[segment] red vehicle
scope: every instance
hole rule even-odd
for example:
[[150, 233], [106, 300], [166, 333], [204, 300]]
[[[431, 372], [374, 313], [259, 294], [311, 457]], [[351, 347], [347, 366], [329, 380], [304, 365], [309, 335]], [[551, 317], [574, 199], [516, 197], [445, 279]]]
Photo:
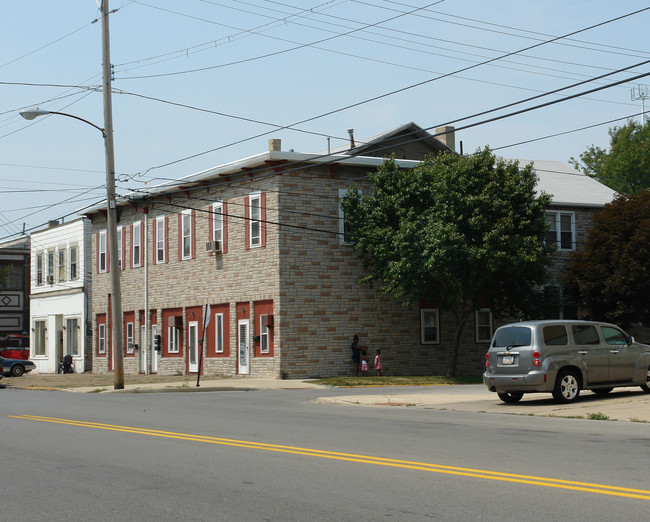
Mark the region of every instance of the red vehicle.
[[4, 339], [0, 339], [0, 356], [10, 359], [18, 359], [25, 360], [29, 359], [30, 352], [29, 347], [29, 335], [25, 334], [8, 334]]

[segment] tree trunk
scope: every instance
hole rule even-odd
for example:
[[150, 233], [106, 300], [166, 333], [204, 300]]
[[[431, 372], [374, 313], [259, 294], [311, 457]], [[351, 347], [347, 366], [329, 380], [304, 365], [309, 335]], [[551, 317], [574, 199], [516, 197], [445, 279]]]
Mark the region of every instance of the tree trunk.
[[447, 374], [448, 377], [456, 377], [457, 361], [459, 353], [460, 343], [465, 325], [470, 314], [470, 310], [461, 310], [456, 313], [456, 330], [454, 338], [454, 342], [450, 356]]

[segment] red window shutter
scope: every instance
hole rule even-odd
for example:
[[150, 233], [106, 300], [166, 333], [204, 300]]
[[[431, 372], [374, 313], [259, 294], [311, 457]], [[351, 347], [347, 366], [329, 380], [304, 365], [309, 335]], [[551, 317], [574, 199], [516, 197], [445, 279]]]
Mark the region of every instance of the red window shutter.
[[142, 220], [140, 223], [140, 248], [139, 252], [140, 256], [140, 261], [139, 266], [144, 266], [144, 250], [145, 250], [144, 246], [146, 236], [145, 232], [146, 232], [145, 228], [144, 223]]
[[261, 226], [261, 246], [264, 247], [266, 246], [266, 193], [262, 193], [260, 198], [261, 212], [261, 221], [262, 219]]
[[245, 226], [245, 248], [246, 250], [250, 249], [250, 224], [249, 220], [250, 216], [250, 203], [249, 198], [247, 195], [245, 198], [245, 218], [244, 222]]
[[208, 226], [208, 241], [212, 241], [214, 236], [214, 225], [215, 207], [213, 204], [211, 207], [211, 212], [207, 214], [209, 219]]
[[228, 248], [228, 232], [227, 219], [228, 215], [227, 210], [227, 204], [225, 201], [222, 206], [222, 229], [223, 227], [222, 236], [223, 244], [222, 249], [223, 253], [226, 253]]
[[122, 249], [121, 247], [122, 255], [121, 264], [122, 270], [125, 270], [126, 266], [125, 267], [124, 257], [126, 250], [126, 232], [124, 228], [123, 227], [121, 237]]
[[181, 261], [182, 259], [182, 214], [180, 213], [176, 216], [178, 216], [178, 260]]
[[152, 242], [153, 246], [152, 251], [153, 255], [152, 256], [152, 264], [155, 265], [157, 264], [157, 220], [153, 219], [155, 220], [152, 220]]
[[165, 263], [169, 263], [169, 231], [168, 233], [169, 225], [169, 218], [166, 216], [164, 219], [164, 236], [165, 234], [164, 243], [164, 251]]
[[191, 233], [190, 237], [191, 243], [191, 257], [192, 259], [196, 258], [196, 229], [195, 225], [196, 219], [196, 210], [191, 210]]

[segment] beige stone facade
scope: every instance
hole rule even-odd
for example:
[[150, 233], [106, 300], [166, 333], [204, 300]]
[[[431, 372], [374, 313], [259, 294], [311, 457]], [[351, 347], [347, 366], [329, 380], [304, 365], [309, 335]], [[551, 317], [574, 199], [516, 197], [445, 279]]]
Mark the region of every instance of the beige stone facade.
[[[303, 378], [352, 375], [350, 343], [354, 334], [360, 335], [362, 346], [367, 346], [371, 372], [376, 349], [381, 350], [385, 375], [445, 374], [455, 329], [452, 316], [440, 312], [434, 341], [423, 342], [422, 310], [418, 303], [407, 306], [358, 283], [365, 271], [355, 252], [342, 241], [338, 194], [355, 183], [367, 191], [366, 175], [383, 161], [380, 157], [334, 155], [324, 156], [282, 152], [276, 139], [267, 153], [212, 169], [150, 192], [147, 200], [134, 200], [121, 205], [123, 267], [120, 271], [125, 328], [124, 373], [197, 374], [200, 342], [204, 337], [201, 375]], [[93, 293], [92, 300], [94, 372], [111, 372], [110, 337], [110, 274], [99, 269], [99, 235], [106, 227], [105, 216], [99, 207], [88, 213], [93, 225]], [[465, 328], [457, 368], [459, 374], [481, 374], [491, 331], [497, 325], [488, 312], [471, 317]], [[219, 253], [206, 251], [206, 243], [215, 239], [211, 234], [212, 204], [222, 203], [224, 231]], [[574, 212], [576, 241], [582, 241], [595, 207], [557, 207], [550, 210]], [[134, 221], [146, 228], [146, 255], [142, 254], [140, 266], [133, 266]], [[183, 260], [183, 213], [193, 229], [191, 253]], [[153, 350], [151, 328], [147, 329], [147, 343], [142, 332], [147, 322], [161, 337], [162, 350]], [[158, 219], [165, 224], [165, 259], [157, 259], [160, 234]], [[204, 305], [210, 305], [211, 317], [204, 336], [202, 320]], [[260, 227], [260, 246], [250, 246], [253, 225]], [[559, 252], [557, 270], [561, 270], [570, 252]], [[260, 214], [251, 214], [251, 200], [261, 201]], [[404, 169], [416, 165], [416, 160], [397, 160]], [[132, 346], [127, 345], [129, 338], [128, 323], [132, 323], [131, 336]], [[149, 311], [145, 314], [145, 292]]]

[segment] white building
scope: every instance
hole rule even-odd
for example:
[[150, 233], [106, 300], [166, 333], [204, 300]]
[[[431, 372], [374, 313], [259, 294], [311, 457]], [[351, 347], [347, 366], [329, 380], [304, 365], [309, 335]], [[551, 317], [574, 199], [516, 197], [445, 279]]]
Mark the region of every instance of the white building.
[[75, 373], [91, 370], [92, 358], [90, 351], [90, 331], [88, 327], [91, 291], [91, 261], [90, 223], [85, 217], [65, 224], [52, 222], [47, 229], [33, 233], [31, 237], [30, 356], [40, 373], [56, 373], [62, 357], [69, 352], [73, 357]]

